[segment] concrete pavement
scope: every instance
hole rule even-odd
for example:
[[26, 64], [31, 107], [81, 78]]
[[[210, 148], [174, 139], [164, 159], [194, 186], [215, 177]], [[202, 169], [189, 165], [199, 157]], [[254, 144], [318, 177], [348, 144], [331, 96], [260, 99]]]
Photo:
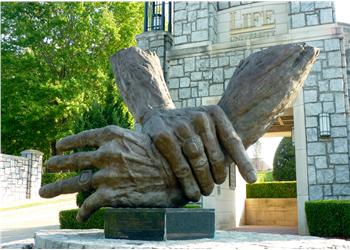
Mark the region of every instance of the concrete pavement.
[[50, 199], [42, 200], [44, 199], [29, 201], [14, 202], [1, 207], [0, 214], [0, 244], [5, 243], [32, 238], [34, 237], [34, 233], [40, 230], [55, 229], [59, 229], [59, 222], [58, 215], [59, 211], [69, 209], [77, 208], [75, 201], [75, 194], [71, 195], [66, 195]]
[[281, 234], [273, 234], [250, 232], [224, 231], [217, 230], [214, 239], [180, 240], [158, 241], [142, 241], [134, 240], [106, 239], [102, 230], [97, 229], [83, 230], [50, 230], [38, 232], [35, 239], [35, 247], [41, 249], [72, 249], [127, 249], [145, 249], [149, 250], [180, 249], [186, 250], [199, 249], [215, 250], [222, 249], [238, 250], [245, 249], [249, 250], [284, 249], [289, 249], [293, 250], [300, 249], [350, 249], [350, 241], [339, 239], [329, 239], [317, 237]]

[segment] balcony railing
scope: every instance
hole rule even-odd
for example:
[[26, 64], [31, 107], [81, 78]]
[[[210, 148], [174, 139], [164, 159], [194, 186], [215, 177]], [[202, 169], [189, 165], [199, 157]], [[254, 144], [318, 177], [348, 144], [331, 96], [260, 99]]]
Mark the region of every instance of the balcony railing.
[[145, 2], [144, 25], [144, 32], [151, 31], [160, 30], [165, 31], [172, 32], [172, 20], [173, 12], [172, 8], [173, 4], [172, 2]]

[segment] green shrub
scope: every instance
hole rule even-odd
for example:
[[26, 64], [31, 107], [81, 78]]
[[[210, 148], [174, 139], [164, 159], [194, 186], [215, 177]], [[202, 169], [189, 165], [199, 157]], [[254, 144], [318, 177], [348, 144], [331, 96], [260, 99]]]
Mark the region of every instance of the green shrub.
[[310, 234], [314, 236], [329, 237], [341, 237], [350, 238], [350, 201], [348, 200], [345, 201], [341, 200], [323, 200], [321, 201], [309, 201], [305, 203], [305, 208], [307, 220], [308, 225]]
[[104, 227], [104, 215], [105, 209], [103, 208], [95, 212], [87, 221], [83, 223], [79, 223], [76, 219], [76, 214], [77, 216], [78, 209], [64, 210], [59, 212], [59, 216], [60, 228], [63, 229], [103, 229]]
[[190, 203], [188, 204], [187, 204], [183, 207], [186, 208], [201, 208], [201, 205], [197, 203]]
[[86, 198], [90, 196], [93, 193], [89, 191], [80, 191], [82, 192], [78, 192], [76, 198], [76, 204], [78, 207], [82, 207], [81, 206]]
[[297, 194], [296, 189], [296, 182], [294, 181], [288, 181], [284, 182], [271, 182], [261, 183], [247, 184], [246, 189], [246, 197], [249, 198], [296, 198]]
[[44, 173], [42, 176], [41, 184], [42, 186], [47, 184], [55, 182], [59, 180], [66, 179], [77, 175], [77, 173], [75, 172], [64, 172], [60, 173]]
[[284, 137], [280, 143], [277, 149], [274, 157], [273, 166], [273, 179], [276, 181], [292, 181], [296, 180], [295, 154], [295, 149], [292, 143], [292, 139], [287, 137]]
[[[60, 211], [59, 214], [59, 218], [60, 228], [63, 229], [104, 229], [104, 216], [105, 210], [110, 208], [101, 208], [92, 215], [87, 221], [83, 223], [79, 223], [76, 219], [76, 216], [78, 212], [78, 209], [64, 210]], [[189, 203], [191, 204], [187, 204], [184, 208], [200, 208], [200, 205], [195, 203]]]
[[273, 180], [273, 175], [272, 171], [261, 171], [263, 172], [258, 172], [257, 177], [257, 183], [268, 182], [272, 182]]

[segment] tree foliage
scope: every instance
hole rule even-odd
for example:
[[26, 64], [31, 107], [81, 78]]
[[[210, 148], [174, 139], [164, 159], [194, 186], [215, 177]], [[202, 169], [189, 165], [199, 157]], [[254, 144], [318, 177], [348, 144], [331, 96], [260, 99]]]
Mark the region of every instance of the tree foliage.
[[[1, 18], [2, 31], [1, 65], [2, 71], [1, 80], [2, 84], [1, 107], [2, 117], [1, 121], [2, 129], [2, 152], [10, 154], [17, 154], [24, 149], [33, 148], [43, 151], [47, 157], [54, 152], [54, 143], [60, 138], [73, 133], [77, 129], [76, 121], [80, 122], [82, 115], [95, 107], [106, 104], [105, 95], [110, 92], [113, 76], [109, 63], [109, 57], [118, 50], [134, 45], [136, 34], [141, 33], [142, 23], [143, 3], [112, 2], [96, 3], [71, 2], [67, 3], [1, 3], [2, 20]], [[116, 114], [114, 110], [113, 119], [106, 119], [107, 123], [116, 122]], [[116, 93], [115, 86], [111, 92]]]
[[105, 99], [103, 103], [93, 102], [90, 108], [81, 114], [75, 123], [74, 130], [74, 134], [85, 130], [104, 127], [111, 124], [117, 125], [124, 128], [133, 128], [134, 124], [133, 118], [127, 109], [113, 82], [107, 86], [108, 91], [107, 91]]
[[273, 177], [275, 181], [292, 181], [296, 180], [296, 175], [295, 152], [295, 148], [292, 142], [292, 139], [288, 137], [284, 137], [281, 141], [277, 149], [274, 157], [273, 168]]

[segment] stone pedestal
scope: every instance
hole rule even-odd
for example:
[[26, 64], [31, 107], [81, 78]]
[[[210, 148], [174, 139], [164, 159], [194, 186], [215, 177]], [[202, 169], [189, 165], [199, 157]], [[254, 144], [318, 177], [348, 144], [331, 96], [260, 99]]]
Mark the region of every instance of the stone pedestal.
[[185, 240], [190, 239], [213, 238], [215, 231], [215, 216], [214, 209], [197, 209], [175, 208], [118, 208], [114, 209], [108, 209], [105, 213], [105, 237], [112, 239], [146, 240], [158, 241], [167, 240]]

